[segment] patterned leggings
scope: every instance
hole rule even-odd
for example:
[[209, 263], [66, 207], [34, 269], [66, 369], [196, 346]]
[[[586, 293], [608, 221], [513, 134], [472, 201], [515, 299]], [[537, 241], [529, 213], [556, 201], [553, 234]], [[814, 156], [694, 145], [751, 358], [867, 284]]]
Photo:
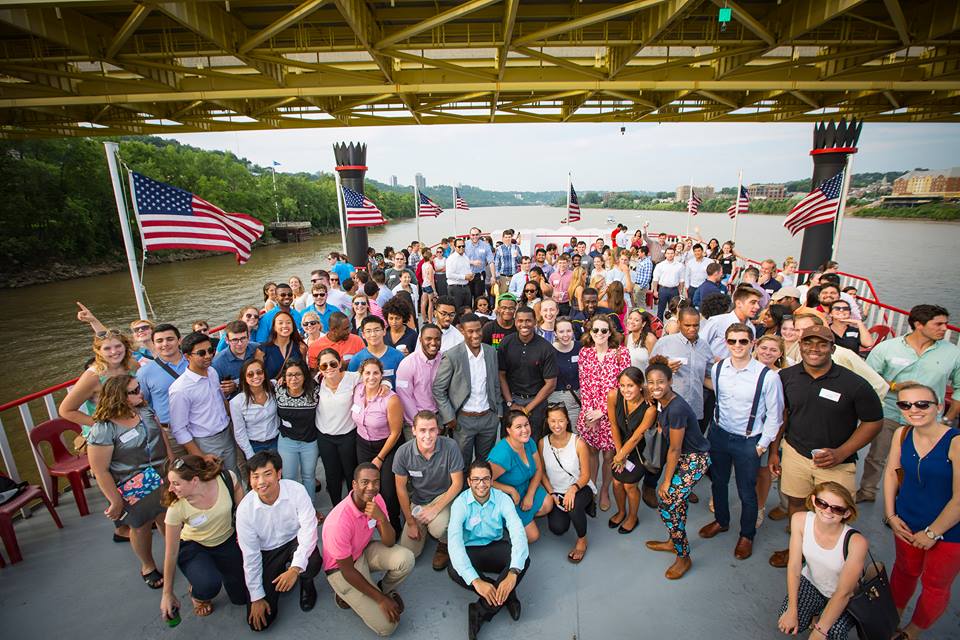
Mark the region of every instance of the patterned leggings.
[[[798, 621], [798, 633], [802, 635], [807, 629], [811, 628], [814, 616], [819, 616], [827, 606], [829, 599], [820, 592], [806, 577], [801, 575], [798, 593], [798, 605], [797, 609]], [[845, 610], [827, 632], [826, 639], [831, 640], [844, 640], [848, 638], [850, 630], [854, 627], [854, 620]], [[778, 613], [778, 618], [786, 612], [788, 605], [788, 598], [785, 598]]]
[[689, 557], [689, 546], [686, 531], [686, 521], [689, 495], [693, 487], [706, 472], [710, 464], [709, 453], [689, 453], [680, 455], [677, 465], [668, 490], [668, 497], [666, 501], [661, 500], [659, 506], [660, 515], [672, 539], [677, 557]]

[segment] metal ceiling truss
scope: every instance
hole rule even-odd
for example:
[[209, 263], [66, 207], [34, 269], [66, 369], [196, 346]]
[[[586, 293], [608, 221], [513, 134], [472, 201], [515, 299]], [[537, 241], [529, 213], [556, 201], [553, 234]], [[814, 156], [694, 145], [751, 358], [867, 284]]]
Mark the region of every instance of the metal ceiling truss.
[[[960, 121], [960, 4], [954, 0], [652, 0], [306, 0], [203, 0], [172, 2], [106, 0], [12, 1], [0, 7], [0, 137], [88, 136], [381, 125], [509, 122], [814, 121], [832, 113], [885, 122]], [[732, 23], [717, 21], [720, 7], [732, 8]]]

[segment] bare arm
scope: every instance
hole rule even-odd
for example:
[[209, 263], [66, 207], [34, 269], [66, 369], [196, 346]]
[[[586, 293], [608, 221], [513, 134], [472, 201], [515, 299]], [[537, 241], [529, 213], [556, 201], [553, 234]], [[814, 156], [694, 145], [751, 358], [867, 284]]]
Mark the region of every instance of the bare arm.
[[779, 629], [786, 634], [795, 634], [800, 632], [798, 620], [798, 599], [802, 565], [802, 551], [804, 524], [806, 512], [800, 512], [793, 515], [791, 521], [791, 533], [789, 547], [789, 557], [787, 569], [787, 609], [778, 622]]
[[91, 370], [83, 371], [76, 385], [72, 388], [61, 402], [58, 408], [58, 412], [61, 417], [77, 424], [91, 427], [94, 423], [92, 418], [79, 410], [84, 402], [90, 399], [100, 389], [99, 376]]
[[821, 635], [829, 630], [844, 611], [853, 594], [863, 570], [868, 548], [867, 540], [861, 535], [853, 535], [850, 540], [848, 554], [841, 570], [836, 589], [824, 609], [816, 626], [822, 631]]
[[101, 323], [91, 311], [80, 302], [76, 300], [76, 303], [79, 309], [77, 316], [78, 320], [89, 324], [94, 334], [101, 332], [106, 331], [106, 327]]
[[[552, 485], [549, 479], [548, 474], [544, 473], [541, 478], [541, 483], [544, 488], [549, 495], [555, 493]], [[538, 447], [541, 457], [544, 455], [544, 450], [546, 446], [550, 446], [546, 443], [548, 438], [543, 438], [539, 443]]]
[[520, 503], [521, 497], [516, 489], [509, 485], [503, 483], [497, 482], [498, 478], [505, 473], [505, 469], [496, 463], [491, 463], [493, 483], [492, 486], [496, 488], [510, 496], [516, 506]]
[[658, 494], [661, 500], [665, 500], [669, 495], [668, 491], [681, 453], [684, 434], [684, 429], [673, 429], [666, 427], [662, 427], [668, 430], [669, 440], [669, 447], [663, 471], [661, 484], [658, 490]]
[[938, 535], [942, 535], [960, 522], [960, 438], [954, 437], [951, 443], [948, 456], [952, 464], [953, 470], [952, 496], [934, 522], [929, 525], [929, 529]]
[[109, 468], [114, 448], [113, 446], [91, 445], [86, 448], [90, 464], [99, 488], [109, 503], [106, 515], [113, 520], [119, 519], [123, 509], [124, 501], [110, 473]]
[[510, 391], [505, 371], [501, 370], [499, 372], [499, 376], [501, 391], [504, 402], [509, 403], [513, 403], [512, 394]]
[[377, 457], [379, 457], [381, 464], [393, 449], [402, 434], [402, 425], [403, 421], [402, 404], [397, 396], [395, 395], [389, 398], [387, 404], [387, 418], [390, 429], [390, 433]]
[[556, 386], [556, 378], [550, 378], [545, 380], [543, 385], [531, 401], [524, 407], [525, 413], [529, 413], [534, 407], [538, 406], [545, 401], [554, 390]]

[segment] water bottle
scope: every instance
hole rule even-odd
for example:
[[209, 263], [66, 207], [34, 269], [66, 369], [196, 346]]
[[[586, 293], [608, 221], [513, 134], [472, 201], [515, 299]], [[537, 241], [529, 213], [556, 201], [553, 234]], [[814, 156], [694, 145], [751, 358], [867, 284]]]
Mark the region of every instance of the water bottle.
[[423, 510], [423, 507], [420, 505], [414, 505], [411, 510], [411, 515], [416, 519]]
[[181, 617], [179, 612], [179, 608], [173, 608], [173, 617], [165, 618], [167, 625], [171, 628], [175, 627], [179, 625], [181, 621]]

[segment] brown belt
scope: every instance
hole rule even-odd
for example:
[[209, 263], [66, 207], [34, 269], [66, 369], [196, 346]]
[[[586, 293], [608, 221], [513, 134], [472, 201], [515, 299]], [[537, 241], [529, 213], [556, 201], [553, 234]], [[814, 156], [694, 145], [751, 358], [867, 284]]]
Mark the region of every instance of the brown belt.
[[481, 417], [487, 415], [492, 411], [489, 409], [481, 412], [470, 412], [461, 410], [458, 414], [469, 417]]

